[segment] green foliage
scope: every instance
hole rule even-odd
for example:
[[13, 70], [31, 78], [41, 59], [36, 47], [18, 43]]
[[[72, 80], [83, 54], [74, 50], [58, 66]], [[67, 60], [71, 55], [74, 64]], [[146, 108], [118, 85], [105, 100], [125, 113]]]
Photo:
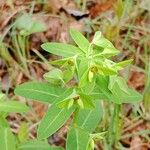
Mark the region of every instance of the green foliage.
[[18, 113], [25, 112], [29, 111], [29, 109], [25, 104], [15, 101], [7, 100], [7, 97], [4, 95], [6, 94], [0, 93], [0, 113], [4, 113], [17, 112]]
[[9, 65], [13, 63], [13, 59], [12, 56], [11, 56], [9, 51], [6, 45], [6, 44], [1, 41], [1, 37], [0, 40], [0, 57], [2, 58], [7, 62], [8, 62]]
[[47, 73], [45, 73], [43, 77], [44, 77], [44, 79], [53, 84], [61, 84], [62, 81], [63, 83], [63, 74], [61, 70], [56, 68], [57, 69], [54, 69]]
[[63, 150], [63, 148], [57, 147], [52, 147], [47, 143], [42, 141], [36, 140], [29, 140], [31, 141], [27, 141], [19, 145], [18, 150]]
[[59, 99], [59, 97], [64, 90], [63, 88], [54, 86], [47, 83], [30, 82], [26, 82], [28, 83], [23, 83], [25, 84], [20, 85], [15, 89], [15, 93], [19, 95], [24, 96], [25, 98], [37, 100], [43, 102], [54, 103], [54, 100], [55, 102], [58, 97]]
[[79, 32], [75, 32], [77, 31], [74, 29], [70, 29], [70, 34], [73, 39], [75, 42], [79, 47], [82, 51], [86, 53], [86, 50], [87, 52], [90, 44], [88, 40]]
[[5, 150], [16, 150], [17, 148], [17, 143], [18, 145], [16, 138], [11, 131], [11, 130], [7, 121], [6, 118], [8, 115], [8, 113], [14, 112], [21, 113], [29, 111], [29, 108], [24, 104], [16, 101], [8, 100], [6, 96], [2, 93], [0, 93], [0, 142], [1, 140], [0, 145], [0, 149]]
[[[117, 104], [128, 103], [132, 103], [139, 102], [142, 98], [141, 94], [132, 89], [128, 87], [124, 79], [118, 76], [118, 71], [130, 64], [132, 60], [126, 60], [118, 63], [114, 62], [109, 58], [116, 55], [120, 52], [113, 45], [110, 41], [104, 38], [99, 31], [95, 33], [93, 40], [90, 42], [80, 33], [74, 29], [70, 29], [70, 34], [72, 38], [78, 47], [69, 44], [57, 43], [46, 43], [42, 44], [42, 48], [48, 52], [63, 57], [59, 60], [52, 61], [51, 64], [55, 66], [51, 71], [45, 74], [44, 77], [48, 83], [41, 83], [33, 82], [25, 83], [21, 85], [16, 88], [15, 93], [18, 95], [24, 96], [26, 98], [37, 100], [42, 102], [46, 102], [51, 104], [51, 106], [48, 110], [45, 116], [40, 123], [37, 133], [39, 139], [43, 139], [47, 138], [53, 134], [61, 127], [62, 127], [72, 114], [72, 123], [67, 136], [66, 147], [67, 150], [83, 150], [94, 149], [94, 140], [96, 139], [100, 140], [103, 138], [102, 133], [96, 133], [92, 136], [91, 136], [101, 119], [103, 115], [103, 111], [99, 100], [106, 100], [113, 103]], [[76, 81], [76, 84], [72, 85], [67, 83], [72, 80]]]
[[[47, 143], [44, 142], [40, 140], [33, 140], [28, 141], [29, 136], [28, 125], [27, 123], [23, 122], [20, 127], [17, 136], [16, 136], [12, 133], [6, 118], [8, 115], [8, 113], [14, 112], [21, 113], [29, 111], [29, 108], [24, 104], [16, 101], [8, 100], [4, 93], [0, 93], [0, 142], [0, 149], [5, 150], [63, 150], [63, 148], [57, 147], [52, 147]], [[46, 131], [48, 136], [50, 134], [50, 130], [53, 132], [57, 131], [56, 126], [59, 126], [58, 121], [57, 123], [55, 122], [59, 120], [61, 124], [62, 122], [63, 118], [57, 118], [57, 115], [54, 119], [53, 116], [50, 116], [51, 119], [49, 120], [51, 123], [51, 127], [50, 125], [44, 133], [43, 130], [44, 132], [43, 128], [42, 130], [43, 137]], [[68, 119], [70, 115], [72, 111], [73, 110], [69, 110], [67, 111], [63, 111], [63, 113], [58, 114], [64, 116], [64, 120], [66, 120], [68, 114]], [[62, 109], [55, 107], [54, 110], [53, 114], [57, 114], [55, 112], [61, 111]], [[53, 109], [50, 109], [51, 113]], [[41, 123], [41, 125], [41, 129], [43, 126]], [[51, 118], [52, 120], [53, 118], [53, 124], [52, 122]], [[49, 112], [48, 110], [47, 114]], [[50, 128], [53, 127], [55, 128]]]
[[33, 20], [31, 15], [24, 13], [24, 14], [17, 18], [17, 19], [15, 23], [15, 27], [19, 29], [20, 30], [20, 34], [24, 36], [30, 35], [30, 34], [38, 32], [41, 32], [45, 30], [45, 28], [44, 24], [38, 21]]
[[66, 146], [66, 150], [86, 150], [88, 147], [90, 137], [87, 131], [84, 130], [79, 128], [73, 127], [71, 128], [70, 129], [70, 130], [68, 134]]
[[137, 92], [134, 90], [130, 88], [128, 88], [123, 78], [119, 77], [113, 77], [113, 79], [114, 85], [111, 81], [110, 83], [110, 78], [102, 76], [97, 78], [97, 84], [101, 85], [100, 89], [98, 90], [102, 91], [107, 98], [109, 100], [117, 104], [127, 103], [131, 103], [140, 102], [138, 101], [142, 100], [142, 95]]
[[0, 145], [0, 149], [5, 150], [16, 150], [16, 147], [15, 138], [10, 129], [5, 127], [4, 127], [0, 129], [0, 142], [1, 140]]
[[100, 101], [97, 101], [94, 109], [89, 109], [83, 110], [82, 108], [79, 112], [77, 120], [77, 125], [81, 128], [86, 130], [91, 133], [94, 131], [100, 121], [102, 117], [102, 108], [99, 102]]
[[21, 125], [19, 129], [18, 136], [19, 141], [21, 142], [25, 142], [28, 138], [29, 133], [28, 128], [28, 124], [24, 122], [22, 123], [21, 124]]
[[49, 52], [56, 55], [64, 57], [72, 57], [76, 55], [82, 54], [82, 50], [81, 52], [80, 49], [74, 46], [69, 44], [59, 43], [51, 42], [53, 43], [45, 43], [41, 45], [42, 48], [48, 52]]
[[50, 107], [45, 116], [42, 120], [40, 126], [39, 124], [38, 133], [38, 137], [39, 139], [43, 139], [48, 137], [50, 136], [58, 130], [66, 121], [70, 116], [73, 111], [72, 109], [70, 110], [66, 110], [65, 108], [61, 109], [57, 107], [54, 105], [51, 107]]
[[21, 102], [13, 101], [4, 101], [0, 102], [0, 112], [18, 112], [18, 113], [22, 112], [26, 112], [30, 109], [25, 105], [20, 103]]
[[[1, 50], [0, 55], [7, 61], [9, 65], [14, 67], [14, 64], [18, 66], [21, 70], [28, 78], [32, 79], [31, 72], [28, 66], [29, 61], [27, 60], [30, 58], [29, 41], [29, 36], [34, 33], [41, 32], [45, 31], [46, 29], [45, 25], [41, 22], [34, 18], [34, 20], [32, 14], [21, 12], [21, 15], [18, 15], [14, 23], [11, 25], [12, 29], [10, 31], [12, 32], [9, 34], [11, 37], [11, 46], [6, 45], [5, 47], [4, 43], [0, 48]], [[9, 51], [7, 48], [7, 47], [10, 49]]]

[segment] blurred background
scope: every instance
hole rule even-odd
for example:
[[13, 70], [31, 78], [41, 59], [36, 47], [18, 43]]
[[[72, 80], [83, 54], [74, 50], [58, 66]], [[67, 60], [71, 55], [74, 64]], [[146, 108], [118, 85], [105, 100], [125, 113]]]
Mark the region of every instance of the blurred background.
[[[100, 30], [105, 37], [110, 40], [121, 53], [113, 59], [119, 61], [132, 58], [134, 60], [132, 64], [119, 73], [127, 80], [129, 86], [143, 94], [143, 100], [140, 104], [132, 105], [125, 104], [122, 108], [122, 112], [121, 119], [122, 123], [120, 131], [120, 146], [118, 149], [122, 150], [126, 149], [133, 150], [146, 150], [150, 149], [150, 0], [0, 0], [0, 89], [11, 99], [16, 99], [25, 103], [32, 107], [32, 111], [24, 115], [15, 114], [13, 113], [8, 116], [9, 123], [14, 134], [18, 134], [20, 127], [25, 124], [27, 125], [26, 131], [29, 139], [36, 139], [36, 127], [43, 116], [47, 108], [47, 106], [38, 102], [32, 101], [27, 101], [20, 97], [16, 97], [13, 92], [16, 86], [24, 82], [34, 80], [43, 80], [43, 74], [52, 68], [48, 61], [55, 59], [56, 57], [42, 50], [40, 45], [45, 42], [50, 41], [65, 42], [63, 43], [71, 42], [68, 32], [69, 28], [74, 28], [81, 32], [90, 40], [91, 40], [95, 32], [96, 31]], [[61, 146], [64, 145], [67, 129], [67, 124], [49, 139], [49, 143]], [[107, 110], [104, 111], [104, 116], [101, 123], [96, 130], [99, 131], [104, 131], [108, 129], [110, 119], [109, 114], [111, 114], [112, 106], [110, 105]], [[103, 140], [98, 142], [94, 149], [101, 150], [106, 150], [107, 141]]]

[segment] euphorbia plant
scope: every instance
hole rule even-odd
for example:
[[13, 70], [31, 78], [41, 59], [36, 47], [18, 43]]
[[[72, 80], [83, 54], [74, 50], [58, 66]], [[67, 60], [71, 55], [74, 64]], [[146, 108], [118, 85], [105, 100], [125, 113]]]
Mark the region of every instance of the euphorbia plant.
[[0, 149], [3, 150], [62, 150], [62, 148], [58, 147], [54, 147], [49, 145], [48, 142], [39, 140], [30, 140], [28, 141], [29, 136], [28, 131], [28, 127], [27, 123], [23, 122], [20, 122], [20, 129], [19, 127], [18, 133], [14, 134], [12, 133], [11, 128], [9, 124], [9, 121], [7, 121], [7, 118], [10, 113], [24, 113], [28, 111], [29, 111], [29, 107], [28, 107], [24, 104], [20, 102], [12, 100], [9, 100], [0, 90]]
[[[68, 132], [66, 144], [66, 150], [83, 150], [94, 149], [94, 140], [102, 138], [103, 133], [92, 133], [95, 129], [100, 121], [102, 116], [102, 109], [100, 100], [106, 100], [114, 103], [118, 105], [125, 103], [132, 103], [137, 102], [143, 98], [139, 93], [132, 89], [128, 87], [124, 79], [118, 75], [118, 71], [122, 69], [126, 66], [131, 63], [132, 60], [128, 60], [117, 63], [113, 62], [110, 58], [115, 55], [119, 54], [119, 50], [116, 49], [111, 42], [103, 37], [99, 31], [95, 33], [93, 40], [90, 42], [79, 32], [74, 29], [70, 29], [70, 34], [72, 38], [77, 45], [75, 46], [69, 44], [59, 43], [44, 43], [42, 46], [43, 49], [55, 55], [63, 57], [50, 63], [54, 66], [52, 70], [44, 75], [44, 77], [47, 83], [43, 82], [31, 82], [25, 83], [21, 85], [16, 88], [15, 93], [22, 96], [27, 98], [36, 100], [50, 104], [49, 108], [41, 122], [38, 128], [37, 135], [38, 139], [43, 139], [47, 138], [56, 132], [59, 128], [63, 126], [66, 121], [71, 117], [71, 124]], [[75, 84], [72, 84], [71, 80], [75, 80]]]

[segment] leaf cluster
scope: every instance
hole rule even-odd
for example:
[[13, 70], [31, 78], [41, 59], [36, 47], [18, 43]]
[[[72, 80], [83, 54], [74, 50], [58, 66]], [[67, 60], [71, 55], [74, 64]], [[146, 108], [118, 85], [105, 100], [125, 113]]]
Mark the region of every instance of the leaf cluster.
[[[54, 66], [52, 70], [51, 70], [43, 76], [48, 83], [40, 82], [31, 82], [25, 83], [19, 86], [15, 89], [15, 93], [29, 99], [33, 99], [50, 104], [50, 106], [44, 117], [39, 125], [37, 135], [39, 140], [45, 139], [55, 133], [58, 129], [62, 127], [71, 116], [73, 116], [71, 126], [68, 133], [66, 145], [66, 150], [83, 150], [94, 149], [94, 138], [98, 139], [102, 139], [103, 134], [99, 133], [92, 134], [96, 127], [99, 123], [102, 117], [102, 113], [101, 100], [106, 100], [118, 104], [139, 102], [142, 98], [141, 94], [132, 89], [127, 86], [126, 82], [123, 78], [118, 75], [118, 71], [130, 64], [132, 60], [127, 60], [117, 63], [111, 60], [111, 57], [117, 55], [120, 51], [115, 48], [111, 42], [102, 36], [101, 32], [96, 32], [94, 36], [92, 41], [90, 42], [79, 32], [74, 29], [70, 29], [70, 34], [76, 45], [52, 42], [50, 43], [44, 43], [41, 47], [46, 51], [50, 53], [55, 55], [60, 56], [60, 59], [50, 62]], [[76, 81], [76, 85], [71, 85], [69, 82], [73, 80]]]

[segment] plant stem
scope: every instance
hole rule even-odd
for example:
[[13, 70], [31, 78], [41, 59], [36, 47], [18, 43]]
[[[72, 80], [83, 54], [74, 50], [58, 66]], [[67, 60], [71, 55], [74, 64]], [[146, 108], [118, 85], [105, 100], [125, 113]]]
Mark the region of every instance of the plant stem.
[[27, 55], [27, 59], [30, 59], [31, 56], [30, 56], [29, 43], [29, 39], [28, 35], [25, 39], [26, 51]]
[[144, 103], [144, 107], [145, 111], [144, 114], [144, 118], [149, 121], [150, 119], [149, 112], [150, 114], [150, 86], [146, 86], [148, 87], [145, 87], [144, 96], [143, 97]]
[[74, 112], [74, 116], [73, 123], [74, 126], [77, 126], [77, 121], [79, 110], [79, 108], [77, 107]]
[[[148, 45], [146, 41], [144, 44], [145, 56], [146, 62], [145, 67], [146, 65], [145, 69], [146, 73], [145, 86], [144, 93], [143, 97], [144, 95], [143, 99], [144, 97], [144, 105], [146, 113], [149, 114], [150, 110], [150, 64], [149, 60], [150, 60], [148, 56]], [[147, 118], [150, 119], [150, 117]]]
[[26, 50], [26, 44], [25, 46], [26, 42], [25, 43], [26, 39], [24, 36], [18, 35], [18, 44], [20, 48], [20, 50], [22, 53], [21, 60], [23, 64], [25, 71], [29, 74], [30, 74], [27, 63]]
[[120, 133], [121, 121], [119, 116], [121, 109], [121, 105], [119, 104], [114, 104], [114, 109], [110, 125], [109, 132], [109, 149], [111, 150], [113, 147], [114, 146], [116, 147], [118, 144], [118, 142], [120, 138]]

